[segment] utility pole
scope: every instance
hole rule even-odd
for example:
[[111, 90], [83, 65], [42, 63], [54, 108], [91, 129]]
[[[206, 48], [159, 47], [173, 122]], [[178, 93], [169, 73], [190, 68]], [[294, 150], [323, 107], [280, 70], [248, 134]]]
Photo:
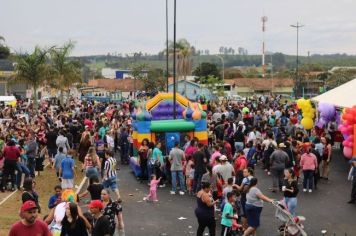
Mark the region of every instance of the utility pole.
[[263, 69], [262, 77], [265, 78], [266, 65], [265, 64], [265, 35], [266, 27], [266, 23], [268, 19], [267, 16], [264, 16], [261, 18], [262, 24], [263, 39], [262, 46], [262, 71]]
[[176, 0], [174, 0], [174, 33], [173, 44], [174, 44], [173, 51], [174, 49], [173, 56], [173, 118], [175, 121], [176, 117]]
[[299, 24], [299, 22], [298, 21], [296, 25], [290, 25], [291, 27], [296, 28], [297, 32], [297, 48], [296, 65], [296, 79], [295, 92], [295, 96], [296, 98], [299, 97], [301, 91], [299, 90], [301, 89], [300, 86], [299, 70], [299, 28], [304, 27], [304, 25]]
[[169, 51], [168, 34], [168, 0], [166, 0], [166, 68], [167, 90], [167, 94], [169, 91]]

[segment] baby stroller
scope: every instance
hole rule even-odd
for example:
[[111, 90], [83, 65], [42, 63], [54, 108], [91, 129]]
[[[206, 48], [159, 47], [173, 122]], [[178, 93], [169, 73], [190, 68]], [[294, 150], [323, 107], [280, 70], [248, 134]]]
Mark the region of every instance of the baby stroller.
[[279, 228], [279, 232], [281, 236], [307, 236], [307, 234], [304, 230], [304, 226], [300, 222], [305, 221], [305, 217], [301, 216], [294, 217], [288, 210], [285, 205], [281, 202], [276, 201], [271, 204], [275, 207], [276, 211], [275, 215], [277, 219], [278, 219], [284, 223]]

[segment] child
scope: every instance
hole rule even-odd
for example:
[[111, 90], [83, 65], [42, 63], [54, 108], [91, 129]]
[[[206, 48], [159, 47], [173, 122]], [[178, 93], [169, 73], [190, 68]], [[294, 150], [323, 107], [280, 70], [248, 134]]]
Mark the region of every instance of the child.
[[[187, 183], [188, 193], [190, 194], [194, 193], [192, 192], [193, 186], [194, 177], [195, 171], [195, 166], [190, 156], [190, 160], [188, 162], [187, 166], [190, 165], [189, 171], [187, 175]], [[192, 163], [189, 163], [190, 162]]]
[[157, 196], [156, 194], [158, 185], [161, 179], [161, 176], [158, 180], [155, 174], [153, 174], [151, 175], [150, 188], [150, 192], [147, 196], [142, 199], [145, 201], [147, 201], [151, 199], [152, 198], [154, 202], [158, 202]]
[[241, 235], [240, 233], [242, 229], [242, 225], [240, 224], [238, 224], [238, 219], [237, 221], [238, 216], [238, 212], [236, 208], [235, 209], [234, 207], [233, 212], [235, 218], [232, 221], [232, 229], [231, 234], [232, 236], [236, 236]]
[[62, 161], [65, 159], [66, 155], [66, 154], [63, 153], [63, 147], [59, 147], [58, 150], [59, 151], [55, 156], [55, 157], [52, 168], [55, 168], [56, 170], [56, 174], [60, 182], [61, 182], [60, 169]]
[[224, 209], [224, 206], [227, 201], [227, 195], [230, 191], [231, 193], [233, 189], [233, 178], [229, 177], [227, 183], [227, 187], [226, 185], [223, 189], [223, 194], [221, 204], [221, 209]]
[[224, 207], [222, 215], [221, 224], [222, 228], [221, 235], [226, 236], [231, 236], [232, 234], [232, 229], [233, 219], [238, 219], [237, 215], [234, 215], [233, 210], [233, 205], [235, 201], [235, 193], [233, 192], [229, 192], [227, 195], [227, 201]]
[[100, 183], [98, 176], [94, 175], [89, 178], [89, 185], [86, 190], [82, 193], [78, 195], [78, 199], [80, 199], [84, 197], [90, 192], [91, 200], [100, 200], [101, 198], [101, 192], [104, 188], [103, 184]]

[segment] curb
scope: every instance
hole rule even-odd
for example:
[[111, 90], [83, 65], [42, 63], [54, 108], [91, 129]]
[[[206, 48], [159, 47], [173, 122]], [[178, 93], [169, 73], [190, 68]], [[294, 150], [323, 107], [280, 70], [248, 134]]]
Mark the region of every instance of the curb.
[[79, 193], [83, 187], [87, 179], [87, 177], [84, 177], [81, 182], [77, 190], [76, 189], [76, 194], [80, 194]]

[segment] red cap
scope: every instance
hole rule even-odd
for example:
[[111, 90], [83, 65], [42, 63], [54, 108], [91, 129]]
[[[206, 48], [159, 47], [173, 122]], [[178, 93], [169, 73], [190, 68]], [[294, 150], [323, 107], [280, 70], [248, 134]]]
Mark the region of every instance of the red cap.
[[92, 200], [90, 204], [87, 205], [88, 208], [97, 208], [102, 209], [104, 208], [103, 203], [99, 200]]
[[27, 211], [32, 209], [36, 209], [39, 207], [37, 207], [35, 202], [31, 200], [29, 200], [24, 203], [23, 204], [21, 208], [21, 212]]

